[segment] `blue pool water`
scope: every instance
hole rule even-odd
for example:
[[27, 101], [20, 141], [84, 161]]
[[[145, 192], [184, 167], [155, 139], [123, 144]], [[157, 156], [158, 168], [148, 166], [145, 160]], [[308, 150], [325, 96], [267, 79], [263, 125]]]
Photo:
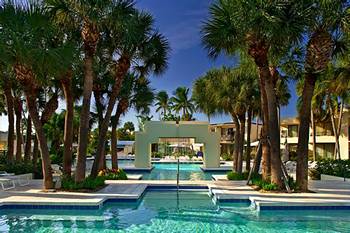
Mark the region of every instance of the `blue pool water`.
[[322, 233], [349, 232], [350, 226], [350, 211], [267, 211], [259, 214], [244, 203], [214, 205], [206, 192], [160, 192], [152, 191], [146, 193], [143, 199], [138, 203], [114, 203], [106, 204], [101, 210], [40, 210], [36, 209], [26, 210], [13, 209], [0, 211], [0, 232], [51, 233], [71, 232], [82, 233], [117, 233], [127, 232], [131, 233], [158, 232], [175, 233], [216, 232], [228, 233], [232, 232], [241, 233], [258, 232], [271, 233], [289, 232], [296, 233]]
[[[128, 171], [127, 173], [143, 174], [142, 180], [176, 180], [177, 176], [177, 164], [173, 163], [153, 163], [154, 169], [150, 172], [141, 172], [137, 171], [133, 172]], [[179, 169], [180, 169], [179, 176], [179, 180], [211, 180], [213, 174], [226, 174], [226, 172], [205, 172], [200, 169], [201, 164], [181, 163]]]

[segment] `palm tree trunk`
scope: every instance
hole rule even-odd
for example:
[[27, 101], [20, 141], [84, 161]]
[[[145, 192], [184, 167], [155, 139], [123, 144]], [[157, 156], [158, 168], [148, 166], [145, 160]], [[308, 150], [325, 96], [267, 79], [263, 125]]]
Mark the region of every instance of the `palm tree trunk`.
[[238, 172], [238, 163], [240, 148], [240, 126], [238, 116], [237, 118], [236, 114], [232, 113], [232, 115], [231, 113], [235, 127], [234, 140], [234, 148], [233, 165], [233, 170], [236, 172]]
[[43, 125], [47, 123], [55, 112], [58, 107], [58, 97], [57, 93], [54, 93], [46, 104], [45, 103], [44, 109], [41, 116], [41, 124]]
[[91, 172], [91, 177], [96, 177], [98, 172], [99, 164], [101, 161], [101, 157], [103, 156], [105, 145], [106, 137], [111, 116], [113, 110], [123, 82], [125, 76], [130, 66], [130, 61], [128, 57], [122, 56], [118, 61], [115, 77], [116, 77], [115, 82], [112, 89], [112, 93], [110, 95], [108, 104], [104, 119], [101, 126], [99, 130], [99, 134], [97, 150], [96, 155]]
[[37, 137], [34, 137], [33, 154], [32, 160], [33, 168], [33, 173], [36, 174], [37, 172], [37, 168], [39, 153], [38, 142]]
[[64, 140], [63, 163], [63, 173], [64, 175], [69, 177], [71, 176], [72, 160], [72, 153], [73, 135], [74, 137], [73, 130], [74, 108], [74, 100], [72, 90], [71, 70], [66, 75], [66, 77], [61, 80], [61, 83], [65, 98], [66, 102], [65, 124], [64, 127]]
[[32, 123], [29, 113], [27, 119], [26, 136], [25, 151], [24, 155], [24, 159], [25, 163], [28, 163], [30, 161], [31, 155], [31, 150], [32, 144], [31, 146], [32, 140]]
[[333, 108], [331, 104], [331, 100], [329, 94], [327, 97], [328, 107], [330, 111], [331, 116], [331, 121], [333, 132], [335, 139], [335, 148], [334, 159], [340, 158], [339, 136], [338, 133], [337, 127], [335, 121], [335, 116]]
[[238, 173], [240, 173], [241, 175], [243, 168], [243, 158], [244, 150], [245, 132], [245, 121], [246, 121], [245, 117], [245, 113], [239, 116], [240, 126], [240, 145], [239, 149], [238, 164]]
[[[102, 102], [102, 93], [99, 86], [96, 83], [93, 88], [93, 92], [95, 100], [96, 110], [97, 108], [98, 124], [98, 128], [100, 129], [104, 119], [103, 116], [103, 111], [105, 107]], [[103, 147], [102, 155], [100, 158], [99, 166], [98, 170], [101, 170], [106, 168], [105, 151], [105, 147]]]
[[313, 145], [313, 161], [316, 161], [316, 129], [313, 110], [311, 108], [311, 125], [312, 129]]
[[251, 141], [251, 127], [252, 115], [252, 111], [249, 107], [248, 109], [247, 116], [247, 139], [246, 156], [246, 171], [248, 172], [250, 171], [251, 151], [251, 145], [250, 147]]
[[16, 124], [16, 162], [20, 162], [22, 159], [22, 133], [21, 129], [22, 117], [22, 103], [20, 97], [16, 97], [15, 100], [15, 106]]
[[7, 143], [8, 141], [7, 150], [7, 159], [9, 163], [12, 163], [13, 162], [14, 152], [14, 99], [12, 94], [11, 85], [8, 83], [10, 82], [6, 82], [4, 87], [4, 91], [6, 102], [8, 118], [8, 134]]
[[75, 178], [75, 182], [80, 182], [85, 179], [86, 163], [86, 158], [88, 142], [89, 131], [90, 111], [91, 96], [93, 85], [93, 55], [87, 52], [85, 55], [84, 64], [84, 71], [85, 75], [84, 79], [83, 96], [83, 100], [80, 118], [79, 136], [78, 141], [78, 149], [77, 162]]
[[26, 99], [28, 110], [33, 122], [35, 129], [38, 141], [41, 154], [42, 158], [42, 164], [44, 180], [44, 188], [46, 189], [50, 189], [54, 188], [53, 181], [51, 165], [51, 163], [49, 155], [49, 150], [47, 144], [46, 138], [44, 133], [43, 126], [39, 117], [39, 116], [36, 105], [35, 98], [35, 94], [30, 90], [25, 90], [26, 94]]
[[297, 158], [296, 178], [296, 182], [301, 192], [302, 191], [308, 191], [308, 155], [309, 133], [309, 125], [311, 113], [311, 101], [313, 96], [315, 85], [316, 79], [316, 75], [311, 73], [307, 73], [305, 78], [302, 96], [302, 103], [301, 108], [299, 114], [299, 120], [300, 122], [298, 135]]
[[276, 94], [274, 89], [274, 85], [271, 79], [271, 75], [268, 66], [260, 68], [260, 73], [264, 78], [266, 80], [265, 85], [266, 94], [268, 101], [268, 112], [269, 118], [268, 122], [269, 126], [269, 137], [270, 135], [269, 141], [271, 153], [270, 157], [271, 161], [271, 182], [277, 184], [281, 188], [283, 187], [282, 176], [280, 152], [280, 131], [278, 123], [277, 103]]
[[268, 124], [268, 117], [269, 119], [268, 111], [267, 98], [265, 88], [265, 80], [260, 77], [259, 80], [260, 89], [261, 93], [261, 102], [262, 118], [263, 126], [262, 126], [260, 142], [261, 142], [262, 164], [262, 179], [266, 181], [270, 180], [271, 172], [270, 148], [269, 144], [267, 140], [269, 127]]
[[341, 98], [340, 109], [339, 115], [337, 128], [338, 144], [339, 158], [337, 159], [341, 159], [340, 150], [339, 138], [340, 136], [342, 124], [343, 114], [344, 104], [344, 100], [342, 99]]
[[112, 156], [111, 160], [112, 164], [112, 169], [118, 169], [118, 162], [117, 145], [117, 121], [115, 118], [114, 121], [112, 123], [111, 141], [111, 152]]

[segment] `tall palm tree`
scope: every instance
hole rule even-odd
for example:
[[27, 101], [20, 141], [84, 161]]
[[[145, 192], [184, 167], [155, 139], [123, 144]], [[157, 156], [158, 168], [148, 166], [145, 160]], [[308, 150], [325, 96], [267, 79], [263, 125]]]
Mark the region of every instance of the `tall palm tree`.
[[[208, 102], [206, 101], [211, 101], [210, 106], [214, 113], [226, 113], [230, 114], [233, 120], [235, 126], [234, 143], [235, 141], [234, 154], [234, 165], [233, 170], [239, 173], [242, 173], [243, 156], [244, 140], [245, 136], [246, 112], [250, 115], [249, 111], [253, 108], [254, 101], [252, 100], [259, 98], [257, 83], [257, 73], [250, 67], [242, 64], [239, 66], [232, 69], [224, 67], [220, 69], [214, 69], [209, 71], [202, 77], [196, 80], [194, 86], [194, 94], [199, 105], [203, 106], [207, 103], [201, 103], [201, 101]], [[198, 98], [201, 94], [197, 93], [202, 89], [206, 93], [206, 98]], [[247, 146], [246, 153], [251, 153]], [[248, 136], [248, 141], [250, 146], [250, 141]], [[250, 156], [248, 156], [249, 162], [250, 164]], [[249, 121], [247, 126], [250, 127]]]
[[11, 2], [5, 2], [0, 9], [1, 24], [0, 28], [1, 44], [1, 59], [8, 64], [12, 66], [17, 81], [21, 86], [24, 91], [28, 110], [35, 128], [42, 158], [42, 163], [44, 179], [44, 188], [49, 189], [53, 188], [53, 184], [51, 168], [51, 164], [47, 142], [39, 115], [37, 104], [37, 96], [39, 89], [47, 83], [58, 68], [65, 66], [65, 57], [69, 52], [66, 47], [55, 48], [51, 47], [56, 30], [46, 15], [44, 10], [38, 2], [29, 2], [23, 5], [17, 5]]
[[72, 28], [80, 32], [84, 51], [84, 74], [83, 101], [80, 119], [79, 142], [77, 165], [75, 181], [80, 182], [85, 178], [86, 158], [89, 130], [89, 118], [91, 97], [93, 85], [93, 79], [94, 75], [93, 68], [93, 63], [98, 43], [100, 39], [101, 32], [103, 32], [104, 28], [110, 25], [118, 24], [118, 19], [132, 12], [133, 2], [126, 0], [115, 1], [105, 0], [78, 0], [74, 1], [64, 0], [45, 0], [47, 7], [57, 24]]
[[308, 188], [308, 155], [309, 129], [309, 125], [311, 113], [311, 103], [316, 81], [319, 77], [321, 73], [325, 71], [330, 60], [335, 47], [334, 39], [332, 37], [335, 32], [339, 32], [343, 28], [348, 27], [348, 18], [347, 14], [349, 9], [347, 0], [338, 0], [336, 1], [315, 1], [314, 4], [315, 7], [313, 16], [309, 25], [308, 32], [310, 35], [307, 42], [304, 66], [305, 80], [302, 95], [302, 105], [300, 109], [299, 116], [300, 121], [297, 152], [298, 156], [297, 163], [297, 184], [301, 191], [306, 191]]
[[[247, 0], [249, 1], [231, 0], [220, 0], [213, 3], [210, 8], [210, 18], [204, 25], [202, 30], [203, 34], [203, 42], [208, 51], [209, 56], [216, 57], [222, 52], [229, 54], [233, 54], [241, 52], [250, 56], [254, 61], [259, 70], [260, 87], [264, 126], [263, 145], [265, 149], [268, 145], [266, 141], [270, 141], [271, 147], [271, 182], [275, 183], [282, 188], [281, 171], [280, 146], [280, 134], [278, 126], [277, 101], [274, 89], [274, 84], [270, 69], [270, 60], [271, 56], [283, 52], [293, 43], [299, 41], [304, 30], [305, 26], [305, 16], [312, 4], [301, 4], [294, 1], [283, 1], [279, 0], [269, 1]], [[268, 156], [265, 152], [263, 157], [267, 158]]]
[[128, 110], [133, 107], [137, 113], [144, 114], [149, 114], [150, 110], [150, 106], [152, 105], [154, 98], [153, 90], [149, 86], [150, 82], [145, 78], [138, 78], [134, 74], [129, 74], [123, 84], [121, 92], [120, 99], [117, 106], [116, 112], [112, 120], [112, 132], [111, 136], [112, 138], [111, 142], [112, 160], [112, 168], [118, 169], [117, 144], [117, 127], [120, 121], [120, 117], [124, 115]]
[[182, 112], [182, 119], [185, 120], [195, 111], [195, 107], [193, 101], [191, 97], [189, 97], [189, 88], [183, 87], [179, 87], [174, 91], [174, 95], [171, 99], [172, 104], [173, 102], [172, 109], [177, 113]]
[[[120, 26], [110, 32], [108, 40], [112, 45], [115, 53], [119, 54], [120, 56], [117, 61], [113, 61], [115, 68], [114, 72], [115, 76], [115, 80], [110, 93], [105, 115], [99, 131], [99, 136], [96, 156], [91, 173], [93, 177], [97, 176], [99, 165], [103, 156], [106, 138], [111, 117], [111, 115], [120, 92], [123, 81], [132, 64], [135, 63], [135, 68], [138, 69], [141, 77], [151, 72], [158, 75], [166, 70], [168, 63], [169, 42], [164, 37], [153, 28], [153, 17], [147, 13], [136, 11], [121, 24], [125, 23], [120, 29]], [[125, 26], [129, 30], [121, 31]], [[120, 40], [116, 40], [115, 38], [120, 38]]]
[[208, 119], [209, 123], [210, 122], [210, 118], [215, 112], [215, 103], [214, 99], [212, 95], [208, 95], [209, 90], [207, 89], [210, 87], [209, 80], [208, 80], [203, 77], [204, 78], [198, 78], [195, 82], [193, 86], [192, 95], [192, 97], [196, 106], [196, 109], [202, 112], [207, 115]]
[[168, 112], [171, 108], [171, 104], [169, 96], [167, 92], [165, 91], [159, 91], [156, 96], [156, 101], [155, 106], [157, 106], [156, 111], [156, 112], [160, 112], [161, 111], [162, 116], [163, 114], [163, 119], [168, 113]]

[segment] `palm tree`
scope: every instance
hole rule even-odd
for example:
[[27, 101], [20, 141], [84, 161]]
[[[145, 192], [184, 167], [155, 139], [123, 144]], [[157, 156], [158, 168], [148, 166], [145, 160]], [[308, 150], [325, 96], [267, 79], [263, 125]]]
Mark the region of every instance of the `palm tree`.
[[[248, 54], [254, 61], [259, 70], [260, 87], [264, 126], [263, 144], [266, 149], [269, 136], [271, 145], [271, 182], [275, 183], [282, 188], [281, 171], [280, 146], [280, 134], [278, 126], [277, 101], [274, 89], [274, 82], [270, 70], [270, 61], [271, 55], [278, 56], [278, 53], [284, 52], [291, 44], [300, 40], [302, 34], [305, 26], [305, 16], [309, 9], [311, 4], [301, 4], [294, 1], [266, 1], [250, 0], [246, 1], [234, 0], [220, 0], [212, 4], [210, 8], [210, 18], [204, 25], [202, 30], [203, 34], [203, 43], [208, 50], [209, 56], [216, 57], [222, 52], [229, 54], [234, 54], [238, 52]], [[269, 156], [264, 152], [264, 159]]]
[[189, 116], [195, 111], [195, 107], [193, 101], [189, 96], [189, 88], [183, 87], [179, 87], [173, 92], [174, 96], [170, 99], [172, 103], [173, 103], [172, 108], [176, 113], [182, 112], [182, 120], [188, 120]]
[[[120, 117], [126, 113], [131, 107], [135, 108], [136, 112], [144, 115], [150, 113], [150, 106], [152, 105], [154, 97], [153, 91], [150, 87], [150, 82], [145, 78], [138, 78], [134, 74], [129, 74], [123, 84], [121, 92], [120, 99], [118, 103], [116, 112], [112, 120], [112, 132], [111, 136], [112, 138], [111, 142], [112, 160], [112, 168], [118, 169], [117, 148], [117, 127], [120, 121]], [[125, 123], [124, 127], [128, 125]]]
[[302, 96], [302, 105], [300, 109], [299, 116], [300, 124], [299, 129], [297, 155], [298, 153], [297, 168], [297, 184], [301, 191], [306, 191], [308, 188], [308, 155], [309, 129], [309, 125], [311, 113], [311, 103], [316, 81], [322, 72], [324, 72], [328, 65], [335, 47], [334, 39], [331, 37], [335, 34], [333, 33], [341, 31], [342, 27], [346, 28], [348, 18], [346, 15], [349, 8], [347, 1], [341, 0], [335, 1], [315, 1], [314, 5], [315, 7], [314, 14], [309, 25], [308, 31], [310, 35], [306, 48], [306, 51], [304, 67], [305, 78]]
[[[124, 23], [129, 30], [123, 31], [119, 27], [114, 30], [111, 30], [108, 40], [112, 45], [114, 49], [114, 52], [120, 55], [119, 59], [112, 62], [115, 66], [115, 80], [110, 93], [105, 115], [99, 131], [98, 147], [97, 148], [96, 156], [91, 173], [92, 178], [93, 177], [97, 176], [99, 165], [103, 156], [103, 153], [111, 115], [121, 89], [122, 83], [132, 63], [136, 63], [135, 67], [138, 69], [141, 77], [151, 72], [158, 75], [165, 71], [167, 64], [169, 48], [169, 44], [167, 40], [153, 28], [153, 17], [147, 13], [135, 11]], [[115, 38], [120, 38], [120, 40], [115, 40]]]
[[209, 123], [210, 122], [210, 118], [215, 112], [215, 101], [212, 95], [208, 95], [209, 90], [207, 89], [210, 87], [209, 82], [208, 84], [209, 80], [199, 77], [195, 82], [193, 86], [192, 94], [192, 98], [196, 106], [196, 109], [202, 112], [207, 115], [208, 119]]
[[[232, 69], [224, 67], [220, 69], [214, 69], [209, 71], [202, 77], [196, 80], [194, 86], [194, 93], [197, 102], [200, 106], [204, 106], [208, 103], [202, 103], [201, 101], [206, 102], [210, 101], [210, 108], [213, 113], [226, 113], [230, 114], [233, 120], [235, 126], [234, 143], [235, 141], [234, 154], [234, 165], [233, 170], [239, 173], [243, 172], [242, 171], [244, 142], [245, 135], [246, 113], [248, 111], [248, 119], [251, 114], [254, 102], [254, 100], [259, 97], [256, 74], [254, 67], [253, 69], [245, 64], [241, 64], [241, 65]], [[249, 144], [246, 151], [249, 155], [247, 161], [250, 165], [250, 140], [248, 136], [248, 142]], [[204, 91], [206, 96], [205, 98], [201, 99], [199, 94], [200, 90]], [[248, 121], [248, 128], [250, 127], [250, 123]]]
[[17, 81], [21, 86], [24, 91], [28, 110], [35, 128], [42, 158], [42, 163], [44, 178], [44, 188], [49, 189], [53, 188], [53, 184], [51, 168], [51, 164], [47, 142], [44, 132], [42, 123], [40, 119], [36, 101], [38, 92], [41, 87], [50, 80], [51, 75], [57, 70], [65, 65], [64, 55], [69, 51], [62, 47], [58, 48], [51, 47], [54, 36], [56, 31], [49, 19], [45, 14], [44, 10], [39, 3], [33, 2], [27, 3], [23, 5], [17, 5], [11, 2], [5, 2], [0, 11], [1, 33], [0, 31], [1, 41], [1, 57], [6, 63], [12, 66]]
[[47, 7], [54, 19], [59, 25], [63, 25], [69, 28], [74, 28], [75, 30], [80, 32], [84, 51], [84, 74], [83, 101], [80, 119], [79, 142], [77, 165], [75, 181], [80, 182], [85, 178], [86, 158], [89, 130], [89, 118], [91, 97], [93, 85], [93, 79], [94, 75], [93, 68], [93, 63], [100, 36], [105, 27], [115, 24], [119, 19], [133, 11], [133, 3], [130, 1], [90, 0], [86, 1], [82, 0], [73, 1], [65, 0], [47, 0], [46, 3]]
[[157, 106], [156, 111], [157, 112], [161, 111], [162, 116], [163, 114], [163, 119], [168, 113], [168, 112], [171, 108], [171, 102], [169, 97], [166, 91], [159, 91], [156, 96], [156, 101], [155, 106]]

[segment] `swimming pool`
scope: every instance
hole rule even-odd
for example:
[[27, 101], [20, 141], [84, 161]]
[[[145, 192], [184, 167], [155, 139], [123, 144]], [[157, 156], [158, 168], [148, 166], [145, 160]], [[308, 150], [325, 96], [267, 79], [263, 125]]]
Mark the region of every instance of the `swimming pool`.
[[[141, 171], [143, 172], [137, 171], [127, 171], [127, 173], [132, 174], [143, 174], [142, 180], [177, 180], [177, 163], [153, 163], [154, 168], [149, 172]], [[181, 180], [212, 180], [212, 175], [217, 174], [226, 174], [226, 171], [210, 172], [205, 172], [200, 168], [201, 164], [185, 163], [180, 163], [180, 167], [179, 178]]]
[[107, 203], [101, 210], [63, 210], [21, 209], [0, 210], [0, 232], [22, 232], [31, 233], [38, 232], [47, 233], [52, 232], [59, 233], [64, 232], [91, 233], [100, 232], [104, 233], [125, 232], [133, 233], [140, 232], [165, 232], [170, 233], [181, 232], [186, 233], [205, 232], [264, 232], [268, 233], [283, 232], [303, 233], [308, 232], [312, 233], [321, 232], [349, 232], [350, 226], [350, 211], [269, 211], [258, 213], [250, 208], [248, 203], [228, 203], [217, 205], [213, 203], [206, 192], [195, 192], [183, 191], [178, 193], [174, 191], [148, 191], [139, 203]]

